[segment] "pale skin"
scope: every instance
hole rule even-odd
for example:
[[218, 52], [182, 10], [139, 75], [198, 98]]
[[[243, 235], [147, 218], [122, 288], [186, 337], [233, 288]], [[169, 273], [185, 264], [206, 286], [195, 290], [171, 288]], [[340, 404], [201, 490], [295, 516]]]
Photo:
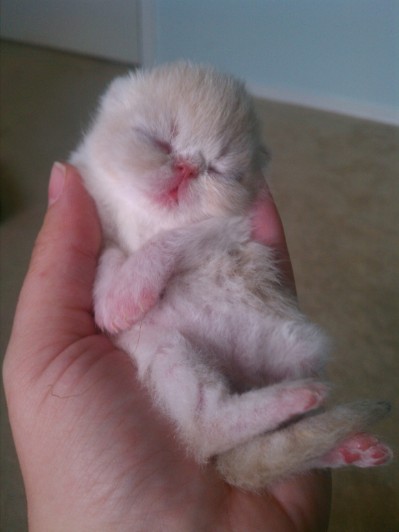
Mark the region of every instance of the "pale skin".
[[[4, 381], [11, 424], [26, 489], [30, 531], [64, 531], [87, 532], [162, 531], [321, 531], [327, 529], [330, 499], [330, 480], [328, 472], [319, 471], [290, 479], [260, 494], [247, 493], [231, 487], [219, 477], [212, 466], [200, 467], [178, 446], [168, 422], [155, 411], [147, 394], [137, 379], [134, 366], [125, 354], [117, 350], [108, 338], [96, 330], [92, 314], [92, 288], [101, 241], [101, 233], [93, 202], [85, 191], [75, 170], [68, 166], [53, 170], [49, 188], [50, 205], [36, 243], [17, 307], [13, 329], [4, 364]], [[284, 261], [288, 282], [293, 282], [282, 226], [274, 204], [269, 197], [258, 212], [257, 237], [277, 249]]]

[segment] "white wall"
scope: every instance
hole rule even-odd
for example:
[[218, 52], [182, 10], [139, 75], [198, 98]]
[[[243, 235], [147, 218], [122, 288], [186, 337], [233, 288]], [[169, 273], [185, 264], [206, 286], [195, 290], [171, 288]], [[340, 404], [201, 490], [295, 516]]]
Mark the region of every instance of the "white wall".
[[41, 44], [122, 61], [149, 64], [184, 58], [213, 64], [246, 80], [249, 87], [255, 94], [275, 99], [399, 124], [399, 0], [1, 0], [1, 37]]
[[399, 0], [156, 0], [156, 30], [157, 36], [155, 59], [157, 63], [183, 58], [210, 63], [244, 78], [255, 93], [264, 96], [376, 119], [390, 123], [399, 123]]
[[1, 12], [0, 27], [1, 37], [28, 43], [47, 46], [129, 63], [139, 63], [140, 59], [139, 38], [139, 0], [1, 0]]

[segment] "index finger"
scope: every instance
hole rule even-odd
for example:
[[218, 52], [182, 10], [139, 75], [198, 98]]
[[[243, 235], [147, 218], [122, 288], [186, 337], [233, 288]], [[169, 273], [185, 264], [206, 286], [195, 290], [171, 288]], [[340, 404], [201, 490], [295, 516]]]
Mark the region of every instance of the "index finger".
[[280, 216], [273, 198], [269, 190], [263, 190], [252, 208], [251, 218], [252, 226], [252, 235], [255, 240], [272, 248], [276, 251], [277, 258], [280, 269], [288, 283], [294, 287], [295, 285], [294, 276], [291, 261], [289, 255], [284, 229]]

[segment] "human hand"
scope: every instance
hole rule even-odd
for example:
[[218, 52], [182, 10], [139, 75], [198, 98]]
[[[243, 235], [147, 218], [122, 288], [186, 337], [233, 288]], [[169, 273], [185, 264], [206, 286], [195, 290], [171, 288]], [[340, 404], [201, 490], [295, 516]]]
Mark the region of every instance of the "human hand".
[[285, 283], [295, 292], [295, 284], [292, 266], [288, 251], [283, 226], [278, 212], [270, 191], [267, 187], [262, 190], [251, 209], [250, 213], [252, 233], [252, 238], [257, 241], [273, 248], [276, 254], [276, 258]]
[[[11, 424], [26, 489], [30, 531], [68, 532], [181, 531], [303, 531], [327, 529], [329, 507], [329, 476], [321, 471], [296, 477], [280, 484], [261, 494], [246, 493], [233, 488], [219, 478], [212, 466], [200, 467], [179, 448], [168, 422], [157, 413], [137, 378], [135, 369], [129, 358], [96, 329], [92, 314], [92, 290], [101, 240], [100, 228], [93, 203], [85, 191], [75, 170], [67, 165], [64, 173], [59, 166], [53, 170], [49, 188], [50, 205], [34, 249], [30, 266], [22, 288], [4, 364], [4, 381]], [[269, 196], [265, 201], [258, 219], [269, 227], [262, 240], [280, 248], [282, 255], [286, 253], [282, 229], [274, 204]]]

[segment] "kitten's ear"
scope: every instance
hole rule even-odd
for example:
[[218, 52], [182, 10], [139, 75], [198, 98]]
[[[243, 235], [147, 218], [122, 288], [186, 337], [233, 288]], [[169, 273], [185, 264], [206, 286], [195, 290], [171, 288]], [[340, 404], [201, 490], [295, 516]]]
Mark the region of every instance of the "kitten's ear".
[[106, 101], [111, 100], [123, 101], [124, 96], [126, 92], [126, 87], [131, 81], [135, 76], [134, 72], [130, 72], [128, 75], [120, 76], [112, 80], [108, 87], [102, 99], [102, 103]]

